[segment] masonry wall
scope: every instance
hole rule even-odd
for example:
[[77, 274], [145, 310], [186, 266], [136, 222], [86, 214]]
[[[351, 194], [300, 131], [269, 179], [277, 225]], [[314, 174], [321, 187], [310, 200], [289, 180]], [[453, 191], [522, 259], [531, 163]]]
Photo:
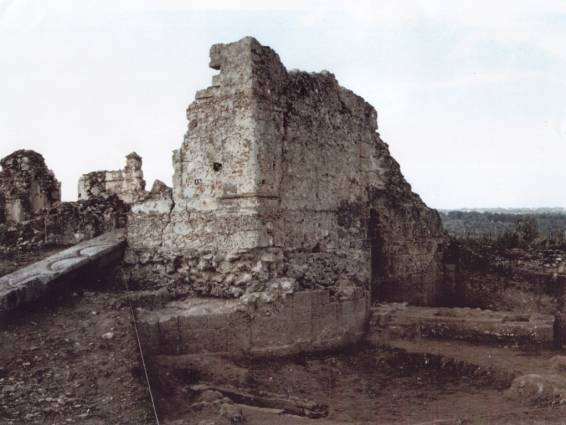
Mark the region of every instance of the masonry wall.
[[66, 246], [73, 245], [118, 228], [125, 228], [129, 207], [115, 195], [105, 198], [98, 198], [74, 202], [63, 202], [52, 208], [43, 210], [31, 219], [20, 223], [0, 224], [0, 257], [8, 257], [16, 255], [22, 252], [33, 252], [47, 247]]
[[172, 198], [135, 205], [129, 218], [127, 259], [129, 279], [138, 283], [171, 283], [181, 292], [230, 297], [265, 289], [273, 279], [284, 277], [294, 280], [297, 290], [325, 288], [334, 296], [360, 288], [372, 290], [374, 299], [405, 300], [418, 303], [434, 303], [438, 296], [442, 279], [441, 252], [444, 236], [438, 214], [428, 208], [410, 189], [377, 132], [377, 114], [374, 108], [357, 95], [341, 87], [331, 73], [287, 72], [274, 51], [250, 37], [235, 43], [216, 45], [211, 48], [211, 67], [221, 72], [213, 78], [212, 86], [199, 92], [187, 112], [189, 127], [182, 147], [174, 153], [174, 185]]
[[362, 293], [356, 293], [350, 300], [331, 300], [327, 289], [294, 293], [275, 303], [260, 306], [246, 305], [235, 300], [190, 299], [184, 302], [173, 302], [157, 313], [141, 310], [138, 314], [141, 338], [146, 354], [194, 354], [209, 353], [214, 354], [266, 356], [285, 355], [322, 350], [334, 349], [356, 343], [362, 340], [366, 332], [369, 307], [368, 298]]
[[42, 155], [32, 150], [18, 150], [4, 158], [0, 162], [2, 168], [0, 172], [0, 223], [16, 224], [28, 220], [43, 209], [51, 208], [61, 201], [60, 184], [56, 179], [52, 171], [48, 169]]
[[488, 243], [461, 240], [452, 242], [447, 251], [446, 262], [451, 264], [450, 268], [454, 283], [451, 304], [487, 309], [525, 313], [537, 313], [554, 314], [559, 312], [566, 318], [566, 277], [563, 252], [541, 249], [534, 246], [527, 249], [499, 249]]
[[126, 156], [126, 164], [123, 170], [100, 171], [96, 171], [85, 174], [80, 177], [78, 185], [78, 200], [85, 200], [99, 198], [104, 198], [112, 195], [116, 195], [123, 201], [127, 203], [132, 203], [142, 200], [147, 194], [145, 190], [145, 180], [143, 179], [142, 162], [142, 158], [134, 152]]

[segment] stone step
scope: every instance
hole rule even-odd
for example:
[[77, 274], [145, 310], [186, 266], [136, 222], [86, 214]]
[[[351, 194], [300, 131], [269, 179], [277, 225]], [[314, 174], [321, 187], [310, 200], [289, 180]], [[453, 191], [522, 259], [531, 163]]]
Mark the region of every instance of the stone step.
[[85, 241], [11, 273], [0, 277], [0, 315], [3, 315], [25, 303], [37, 300], [46, 293], [71, 282], [79, 276], [99, 273], [99, 269], [118, 263], [122, 257], [125, 244], [124, 230], [116, 230], [104, 234], [98, 237]]
[[375, 343], [391, 339], [430, 339], [466, 341], [485, 344], [533, 346], [551, 348], [554, 337], [554, 316], [542, 314], [526, 314], [466, 308], [449, 308], [409, 306], [405, 304], [391, 303], [378, 305], [371, 308], [368, 340]]
[[232, 299], [192, 298], [168, 303], [165, 307], [152, 310], [137, 308], [137, 316], [141, 341], [145, 352], [149, 354], [197, 354], [204, 353], [230, 355], [245, 355], [263, 356], [282, 355], [336, 348], [361, 341], [365, 334], [369, 309], [368, 296], [364, 291], [354, 294], [351, 299], [331, 300], [327, 289], [295, 292], [266, 302], [259, 299], [252, 303], [243, 299]]

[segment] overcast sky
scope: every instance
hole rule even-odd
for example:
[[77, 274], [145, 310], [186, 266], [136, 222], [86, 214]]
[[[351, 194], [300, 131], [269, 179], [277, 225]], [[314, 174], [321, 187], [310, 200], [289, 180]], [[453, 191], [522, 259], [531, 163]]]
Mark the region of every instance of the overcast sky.
[[377, 108], [380, 131], [414, 190], [430, 205], [437, 208], [566, 206], [566, 1], [475, 0], [471, 1], [309, 1], [119, 0], [0, 0], [0, 153], [2, 157], [21, 147], [40, 151], [63, 185], [63, 199], [76, 200], [78, 176], [89, 171], [122, 168], [127, 154], [135, 149], [143, 158], [148, 187], [156, 177], [170, 184], [172, 175], [171, 152], [180, 146], [186, 129], [185, 111], [197, 90], [208, 86], [215, 71], [208, 68], [210, 44], [235, 41], [249, 34], [275, 49], [288, 69], [296, 68], [310, 71], [331, 70], [342, 85], [356, 92]]

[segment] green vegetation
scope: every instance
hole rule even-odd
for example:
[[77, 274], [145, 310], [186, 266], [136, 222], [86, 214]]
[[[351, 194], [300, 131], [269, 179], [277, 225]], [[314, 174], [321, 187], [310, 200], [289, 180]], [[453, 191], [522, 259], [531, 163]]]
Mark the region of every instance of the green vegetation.
[[524, 248], [533, 244], [550, 248], [566, 248], [566, 211], [558, 209], [544, 209], [543, 212], [536, 210], [499, 210], [492, 212], [488, 210], [462, 210], [440, 211], [444, 227], [451, 236], [467, 239], [480, 239], [493, 242], [501, 248]]

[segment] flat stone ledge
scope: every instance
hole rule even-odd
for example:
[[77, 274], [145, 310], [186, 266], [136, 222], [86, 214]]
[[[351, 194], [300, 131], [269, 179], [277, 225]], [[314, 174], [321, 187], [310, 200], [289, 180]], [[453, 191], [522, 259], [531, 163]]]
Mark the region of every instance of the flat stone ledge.
[[76, 245], [16, 271], [10, 274], [0, 277], [0, 314], [13, 310], [23, 304], [36, 300], [46, 293], [90, 267], [103, 267], [111, 265], [117, 262], [121, 259], [125, 245], [124, 230], [115, 230]]
[[467, 308], [419, 307], [396, 303], [377, 305], [371, 309], [371, 313], [368, 339], [372, 342], [379, 342], [390, 339], [415, 339], [424, 338], [435, 339], [456, 340], [503, 345], [517, 345], [548, 346], [552, 345], [554, 334], [553, 328], [554, 316], [542, 314], [528, 314]]
[[274, 302], [258, 305], [248, 305], [238, 300], [191, 298], [181, 301], [170, 302], [163, 308], [156, 310], [138, 309], [139, 330], [144, 351], [149, 354], [200, 354], [204, 353], [228, 355], [277, 356], [337, 348], [361, 341], [365, 335], [369, 310], [368, 296], [365, 292], [356, 294], [354, 298], [334, 301], [330, 300], [328, 291], [324, 290], [296, 292]]

